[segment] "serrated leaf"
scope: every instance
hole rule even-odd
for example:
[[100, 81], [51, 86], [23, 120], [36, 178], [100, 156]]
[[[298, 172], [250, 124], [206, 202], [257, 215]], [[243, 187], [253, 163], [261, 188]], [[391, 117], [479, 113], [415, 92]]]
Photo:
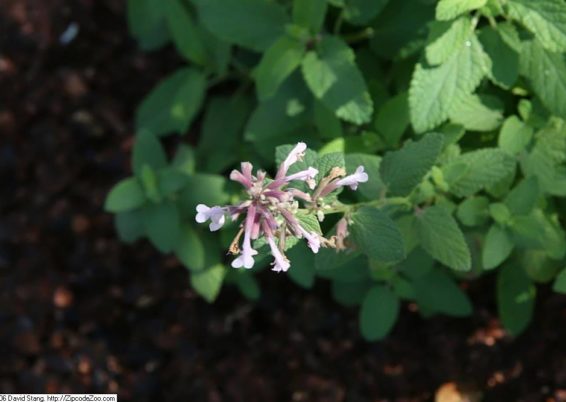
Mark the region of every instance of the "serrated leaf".
[[486, 148], [466, 153], [459, 156], [453, 159], [443, 167], [444, 176], [452, 193], [462, 197], [469, 196], [491, 185], [498, 183], [514, 171], [516, 161], [504, 152], [498, 149], [490, 149]]
[[566, 4], [561, 0], [510, 0], [508, 3], [510, 16], [518, 20], [534, 33], [543, 46], [549, 50], [555, 52], [561, 52], [566, 51]]
[[349, 229], [352, 234], [353, 241], [359, 248], [363, 252], [373, 259], [380, 262], [392, 262], [402, 260], [405, 256], [405, 251], [402, 237], [395, 222], [383, 212], [375, 208], [369, 207], [362, 207], [351, 216], [352, 222]]
[[466, 199], [458, 206], [456, 214], [462, 224], [473, 227], [474, 226], [479, 226], [485, 223], [489, 217], [488, 211], [489, 201], [486, 197], [480, 196], [476, 197], [471, 197]]
[[[306, 170], [310, 167], [314, 167], [318, 166], [318, 156], [316, 152], [309, 148], [308, 147], [301, 161], [295, 162], [288, 170], [288, 175], [293, 174], [301, 171]], [[296, 144], [291, 145], [281, 145], [276, 148], [275, 153], [276, 165], [279, 166], [285, 159]], [[302, 190], [307, 190], [307, 185], [303, 182], [295, 182], [295, 188]], [[319, 180], [321, 176], [317, 175], [316, 179]]]
[[317, 129], [321, 137], [326, 139], [335, 138], [343, 140], [343, 131], [341, 122], [332, 111], [319, 101], [314, 102], [314, 122]]
[[470, 11], [478, 9], [484, 6], [487, 2], [487, 0], [440, 0], [437, 5], [436, 10], [436, 18], [439, 20], [450, 20]]
[[468, 297], [449, 276], [437, 269], [434, 269], [427, 274], [413, 281], [413, 285], [417, 303], [421, 310], [433, 313], [441, 313], [452, 316], [461, 317], [470, 315], [472, 312], [472, 306]]
[[510, 236], [507, 232], [506, 229], [496, 224], [493, 224], [486, 235], [482, 251], [482, 264], [485, 270], [489, 270], [495, 268], [505, 261], [510, 255], [513, 250], [514, 245]]
[[455, 50], [448, 60], [439, 66], [435, 67], [426, 66], [421, 63], [417, 64], [411, 81], [409, 93], [409, 99], [411, 122], [416, 132], [423, 132], [433, 128], [446, 120], [452, 107], [468, 95], [472, 93], [490, 68], [490, 62], [475, 35], [471, 32], [469, 37]]
[[121, 181], [115, 185], [107, 196], [104, 204], [104, 208], [106, 211], [116, 213], [129, 211], [139, 207], [144, 204], [146, 199], [144, 192], [138, 180], [134, 176]]
[[538, 181], [536, 177], [530, 177], [523, 180], [509, 192], [504, 201], [512, 215], [526, 215], [532, 212], [540, 196], [540, 193]]
[[198, 144], [198, 150], [199, 162], [208, 171], [217, 173], [222, 172], [241, 159], [236, 151], [238, 145], [242, 140], [242, 132], [252, 108], [252, 100], [247, 97], [241, 96], [227, 96], [225, 97], [215, 97], [211, 99], [207, 107], [200, 133], [200, 140]]
[[522, 167], [527, 176], [536, 176], [542, 192], [560, 196], [566, 195], [566, 170], [564, 166], [566, 159], [566, 135], [563, 122], [557, 126], [551, 125], [540, 131], [536, 135], [536, 143], [534, 147], [523, 162]]
[[200, 20], [213, 34], [228, 42], [257, 51], [264, 51], [279, 37], [283, 34], [285, 26], [289, 20], [284, 8], [276, 2], [264, 0], [195, 0]]
[[534, 130], [529, 126], [525, 124], [516, 116], [511, 116], [506, 119], [501, 129], [498, 139], [498, 146], [511, 155], [517, 155], [525, 149], [532, 139]]
[[346, 20], [355, 25], [362, 25], [368, 22], [376, 16], [385, 7], [389, 0], [345, 0], [344, 5], [344, 16]]
[[336, 167], [345, 168], [345, 160], [343, 152], [331, 152], [333, 153], [328, 153], [319, 157], [317, 161], [316, 167], [319, 172], [319, 178], [322, 178], [328, 175], [331, 170]]
[[150, 132], [146, 131], [142, 131], [136, 135], [132, 155], [132, 168], [136, 176], [141, 175], [141, 171], [144, 165], [149, 165], [153, 170], [158, 170], [167, 166], [167, 158], [164, 150], [158, 138]]
[[451, 268], [458, 271], [467, 271], [471, 269], [471, 257], [469, 248], [462, 232], [452, 215], [447, 210], [440, 206], [432, 206], [417, 214], [416, 219], [416, 228], [421, 245], [434, 259]]
[[318, 51], [309, 51], [305, 57], [302, 64], [303, 75], [308, 86], [316, 97], [329, 108], [335, 112], [338, 117], [355, 124], [361, 124], [369, 121], [373, 112], [373, 104], [362, 75], [355, 64], [355, 55], [351, 48], [341, 39], [337, 37], [327, 36], [318, 45]]
[[255, 77], [258, 95], [259, 100], [266, 99], [274, 95], [281, 84], [301, 63], [305, 52], [305, 45], [296, 39], [284, 35], [272, 44], [265, 52], [255, 72]]
[[425, 175], [434, 165], [443, 145], [443, 135], [435, 133], [429, 133], [417, 142], [407, 141], [401, 150], [386, 153], [381, 162], [380, 172], [383, 183], [387, 186], [388, 192], [392, 195], [400, 196], [407, 195], [419, 184]]
[[194, 229], [187, 225], [183, 225], [180, 230], [179, 240], [175, 248], [175, 253], [177, 257], [183, 264], [186, 268], [192, 271], [199, 271], [204, 269], [206, 264], [206, 253], [212, 250], [206, 250], [202, 241]]
[[145, 230], [149, 239], [161, 252], [168, 253], [176, 247], [180, 238], [180, 216], [176, 204], [169, 202], [164, 202], [159, 204], [149, 204], [143, 208], [143, 215]]
[[304, 288], [309, 289], [313, 286], [315, 279], [316, 272], [315, 269], [315, 254], [310, 250], [305, 242], [301, 242], [289, 249], [286, 254], [290, 261], [291, 266], [288, 272], [289, 277], [296, 283]]
[[465, 97], [455, 104], [449, 113], [450, 120], [454, 123], [458, 124], [470, 131], [491, 131], [497, 129], [501, 124], [503, 116], [502, 114], [503, 106], [497, 98], [489, 96], [484, 96], [470, 95]]
[[321, 232], [320, 224], [315, 214], [311, 212], [312, 213], [304, 212], [303, 210], [299, 210], [295, 215], [300, 224], [303, 228], [309, 232], [313, 232], [317, 234], [322, 235], [322, 230]]
[[140, 209], [126, 212], [116, 213], [115, 218], [115, 226], [121, 241], [131, 244], [140, 238], [145, 234], [145, 230], [143, 222], [143, 215]]
[[127, 5], [127, 11], [128, 27], [131, 35], [136, 39], [143, 50], [154, 50], [164, 45], [169, 39], [169, 34], [166, 23], [165, 16], [165, 11], [160, 0], [128, 0]]
[[194, 288], [197, 293], [210, 303], [216, 299], [220, 291], [226, 273], [226, 269], [223, 265], [219, 264], [202, 271], [192, 273], [190, 278], [192, 287]]
[[553, 284], [553, 290], [556, 292], [566, 294], [566, 269], [563, 269], [560, 273], [556, 278]]
[[388, 288], [384, 286], [376, 285], [367, 293], [360, 310], [360, 329], [362, 334], [366, 340], [371, 341], [382, 339], [391, 331], [398, 317], [400, 306], [400, 302], [396, 294]]
[[323, 25], [328, 5], [327, 0], [294, 0], [292, 14], [293, 18], [293, 22], [310, 30], [311, 32], [316, 33], [320, 31]]
[[388, 145], [392, 147], [396, 147], [401, 139], [403, 134], [410, 124], [409, 115], [408, 94], [403, 92], [385, 102], [377, 112], [374, 121], [374, 127], [386, 143]]
[[191, 68], [182, 68], [162, 81], [146, 96], [137, 110], [136, 119], [136, 127], [140, 130], [146, 130], [157, 136], [174, 132], [180, 134], [186, 132], [202, 103], [206, 88], [206, 81], [204, 75], [198, 70]]
[[470, 17], [463, 17], [451, 22], [436, 22], [431, 24], [431, 33], [428, 41], [429, 43], [425, 49], [426, 61], [432, 66], [438, 65], [444, 63], [452, 56], [454, 52], [458, 51], [469, 37], [472, 30], [471, 21]]
[[532, 282], [521, 267], [514, 264], [508, 264], [502, 268], [499, 272], [497, 283], [497, 293], [498, 311], [504, 326], [512, 335], [518, 335], [526, 328], [530, 321], [533, 313], [536, 294], [536, 289]]
[[520, 55], [520, 71], [530, 82], [535, 92], [546, 107], [553, 113], [559, 116], [566, 117], [566, 64], [562, 54], [552, 52], [547, 50], [536, 40], [530, 40], [523, 43], [522, 51]]
[[174, 43], [179, 52], [188, 60], [201, 65], [206, 65], [208, 61], [207, 51], [198, 26], [193, 17], [188, 10], [180, 0], [170, 0], [165, 3], [166, 14], [168, 26]]
[[519, 55], [517, 51], [507, 43], [500, 30], [497, 30], [491, 27], [485, 27], [480, 31], [479, 38], [485, 51], [488, 55], [492, 62], [489, 76], [492, 81], [503, 88], [508, 89], [512, 87], [517, 80], [519, 73]]

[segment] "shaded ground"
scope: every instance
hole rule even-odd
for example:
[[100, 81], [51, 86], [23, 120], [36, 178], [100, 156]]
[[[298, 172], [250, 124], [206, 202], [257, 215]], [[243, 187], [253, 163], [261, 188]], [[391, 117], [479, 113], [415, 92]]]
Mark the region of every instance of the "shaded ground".
[[[473, 284], [470, 290], [478, 309], [471, 320], [439, 318], [423, 321], [407, 305], [395, 330], [386, 342], [369, 344], [359, 339], [356, 312], [333, 304], [324, 283], [307, 293], [280, 276], [261, 274], [265, 294], [257, 305], [248, 303], [232, 289], [225, 290], [216, 304], [208, 305], [190, 290], [186, 271], [175, 260], [158, 254], [145, 241], [130, 247], [117, 242], [110, 216], [100, 211], [105, 194], [118, 179], [128, 174], [134, 106], [156, 81], [179, 63], [172, 49], [149, 55], [138, 52], [126, 31], [122, 2], [95, 0], [0, 0], [0, 392], [117, 392], [122, 400], [145, 401], [431, 401], [437, 388], [451, 381], [461, 381], [469, 394], [484, 389], [484, 401], [566, 401], [566, 299], [541, 288], [535, 324], [515, 342], [503, 336], [494, 314], [492, 277]], [[69, 45], [60, 44], [59, 38], [72, 22], [77, 24], [79, 34]]]

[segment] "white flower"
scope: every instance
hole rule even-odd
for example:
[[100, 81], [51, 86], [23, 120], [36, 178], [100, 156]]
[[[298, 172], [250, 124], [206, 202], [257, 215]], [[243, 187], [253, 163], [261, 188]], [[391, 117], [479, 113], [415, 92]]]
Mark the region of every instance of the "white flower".
[[302, 160], [302, 156], [303, 157], [307, 147], [305, 143], [301, 142], [299, 142], [292, 150], [284, 161], [282, 165], [284, 172], [286, 172], [290, 166], [299, 160]]
[[203, 204], [199, 204], [196, 208], [197, 214], [195, 220], [199, 223], [203, 223], [209, 220], [211, 221], [209, 227], [210, 231], [217, 231], [224, 225], [225, 221], [225, 208], [219, 207], [217, 206], [209, 207]]
[[232, 267], [237, 268], [241, 268], [242, 266], [247, 269], [251, 269], [255, 262], [253, 257], [259, 253], [251, 247], [248, 241], [248, 245], [244, 240], [243, 248], [240, 255], [231, 263]]
[[318, 253], [320, 246], [320, 240], [318, 235], [314, 232], [308, 233], [305, 229], [300, 226], [299, 225], [299, 230], [304, 238], [307, 239], [309, 248], [314, 252], [312, 253]]
[[287, 182], [295, 180], [306, 181], [309, 187], [309, 188], [314, 189], [316, 183], [314, 180], [314, 178], [319, 172], [316, 168], [310, 167], [307, 169], [288, 176], [285, 179]]
[[273, 263], [274, 266], [272, 270], [276, 272], [285, 272], [289, 269], [290, 265], [288, 260], [281, 252], [275, 243], [275, 242], [272, 236], [266, 238], [268, 242], [272, 253], [275, 259]]
[[337, 187], [342, 186], [349, 186], [353, 190], [357, 189], [359, 183], [364, 183], [368, 181], [368, 174], [364, 172], [364, 166], [359, 166], [356, 170], [354, 174], [345, 177], [337, 181], [336, 184]]

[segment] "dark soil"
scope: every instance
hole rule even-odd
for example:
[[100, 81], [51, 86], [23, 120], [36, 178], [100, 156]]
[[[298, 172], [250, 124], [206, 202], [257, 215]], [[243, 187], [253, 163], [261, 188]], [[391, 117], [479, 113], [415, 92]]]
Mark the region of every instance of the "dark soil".
[[[482, 392], [484, 401], [566, 401], [566, 298], [551, 293], [546, 286], [541, 287], [535, 322], [515, 341], [504, 334], [495, 315], [492, 277], [469, 286], [477, 309], [471, 319], [436, 318], [423, 321], [411, 306], [406, 306], [392, 335], [384, 342], [368, 344], [359, 338], [356, 312], [333, 303], [325, 283], [318, 284], [312, 292], [299, 289], [282, 276], [260, 274], [264, 294], [258, 304], [249, 303], [233, 289], [225, 289], [216, 304], [208, 305], [191, 290], [185, 269], [174, 259], [157, 253], [146, 241], [130, 247], [117, 241], [111, 217], [100, 209], [107, 191], [118, 180], [128, 174], [134, 109], [145, 93], [180, 62], [172, 48], [149, 54], [140, 52], [128, 36], [122, 0], [0, 0], [0, 393], [118, 393], [121, 401], [429, 401], [441, 386], [439, 401], [456, 401], [459, 393], [472, 399]], [[65, 46], [59, 37], [72, 23], [80, 29], [76, 38]]]

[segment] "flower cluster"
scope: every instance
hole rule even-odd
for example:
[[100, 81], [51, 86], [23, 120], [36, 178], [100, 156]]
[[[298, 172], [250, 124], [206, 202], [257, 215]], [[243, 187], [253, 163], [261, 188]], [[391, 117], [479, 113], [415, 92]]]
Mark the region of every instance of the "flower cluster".
[[[313, 208], [317, 206], [317, 200], [344, 186], [348, 186], [355, 191], [359, 183], [367, 182], [368, 176], [360, 165], [353, 175], [345, 176], [344, 168], [336, 167], [317, 183], [315, 179], [320, 172], [313, 166], [293, 174], [288, 174], [289, 168], [303, 157], [307, 148], [305, 143], [300, 142], [292, 150], [279, 167], [274, 180], [267, 179], [266, 171], [257, 170], [255, 177], [252, 172], [253, 166], [248, 162], [241, 163], [241, 170], [233, 170], [229, 178], [244, 185], [249, 198], [237, 205], [208, 207], [202, 204], [197, 205], [196, 221], [200, 223], [210, 221], [209, 227], [212, 232], [218, 230], [225, 224], [227, 215], [234, 221], [244, 214], [245, 218], [230, 248], [230, 252], [237, 256], [232, 263], [232, 267], [237, 268], [243, 267], [249, 269], [254, 266], [254, 258], [258, 253], [252, 246], [252, 241], [264, 236], [274, 258], [273, 270], [279, 272], [288, 270], [290, 266], [289, 259], [284, 255], [285, 239], [288, 235], [306, 239], [311, 250], [316, 254], [321, 246], [338, 244], [338, 249], [344, 238], [332, 243], [315, 232], [305, 229], [297, 217], [298, 200], [309, 203]], [[314, 192], [310, 194], [293, 187], [291, 182], [302, 181]], [[347, 224], [344, 218], [338, 226], [337, 235], [347, 236]], [[242, 234], [244, 238], [240, 246]], [[322, 220], [323, 215], [318, 218]]]

